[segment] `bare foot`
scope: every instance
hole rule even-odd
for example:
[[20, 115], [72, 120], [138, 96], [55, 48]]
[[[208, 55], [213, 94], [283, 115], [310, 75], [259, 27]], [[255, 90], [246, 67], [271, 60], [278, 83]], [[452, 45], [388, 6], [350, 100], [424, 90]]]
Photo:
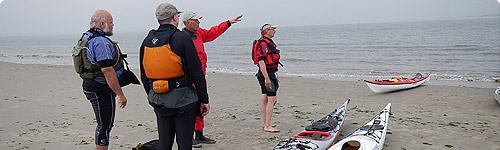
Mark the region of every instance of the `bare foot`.
[[[278, 125], [272, 124], [271, 123], [271, 127], [276, 127]], [[265, 128], [264, 124], [262, 127]]]
[[264, 127], [264, 129], [263, 130], [267, 132], [277, 132], [281, 131], [277, 129], [270, 126], [268, 127]]

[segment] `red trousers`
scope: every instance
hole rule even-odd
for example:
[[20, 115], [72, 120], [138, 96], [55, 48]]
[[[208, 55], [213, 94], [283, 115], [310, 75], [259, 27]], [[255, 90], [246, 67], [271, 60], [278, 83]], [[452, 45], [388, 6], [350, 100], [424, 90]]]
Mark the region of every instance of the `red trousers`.
[[196, 116], [195, 129], [196, 130], [200, 131], [203, 130], [204, 126], [204, 122], [203, 118], [199, 117], [201, 116]]

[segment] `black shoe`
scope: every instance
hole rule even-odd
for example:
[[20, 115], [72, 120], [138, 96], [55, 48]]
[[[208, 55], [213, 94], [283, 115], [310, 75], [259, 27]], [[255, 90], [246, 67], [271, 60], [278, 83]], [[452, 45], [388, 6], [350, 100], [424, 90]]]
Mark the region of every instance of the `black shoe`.
[[203, 135], [203, 131], [201, 130], [202, 131], [195, 130], [196, 135], [195, 140], [199, 142], [199, 143], [212, 144], [216, 143], [216, 141], [208, 138]]
[[199, 138], [195, 140], [199, 142], [199, 143], [212, 144], [216, 143], [216, 141], [203, 136], [202, 136]]
[[201, 148], [202, 146], [197, 140], [193, 139], [192, 142], [192, 148]]

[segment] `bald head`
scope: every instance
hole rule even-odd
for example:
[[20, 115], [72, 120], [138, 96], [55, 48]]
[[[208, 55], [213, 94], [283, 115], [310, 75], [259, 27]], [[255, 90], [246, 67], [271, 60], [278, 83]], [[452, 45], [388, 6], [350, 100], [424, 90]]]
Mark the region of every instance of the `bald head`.
[[109, 36], [111, 36], [113, 33], [113, 28], [114, 24], [113, 23], [113, 19], [111, 15], [108, 11], [104, 10], [98, 10], [96, 11], [95, 11], [91, 18], [91, 20], [89, 24], [90, 26], [90, 28], [97, 28], [102, 30]]
[[108, 11], [104, 10], [96, 10], [93, 15], [93, 16], [100, 15], [107, 15], [111, 16], [111, 15]]

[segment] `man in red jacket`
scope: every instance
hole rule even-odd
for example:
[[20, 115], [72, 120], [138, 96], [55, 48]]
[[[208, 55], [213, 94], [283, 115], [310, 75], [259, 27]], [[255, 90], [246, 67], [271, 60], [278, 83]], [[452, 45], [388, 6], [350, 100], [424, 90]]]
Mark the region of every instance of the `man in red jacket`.
[[[229, 20], [223, 22], [218, 25], [211, 27], [209, 30], [200, 28], [199, 26], [200, 22], [198, 21], [203, 17], [195, 13], [189, 11], [184, 13], [182, 20], [185, 26], [182, 32], [186, 32], [192, 39], [197, 51], [197, 53], [202, 65], [202, 70], [206, 76], [206, 66], [207, 58], [204, 47], [203, 43], [213, 41], [223, 33], [233, 24], [239, 22], [242, 15], [240, 15], [233, 19]], [[193, 147], [200, 147], [199, 143], [203, 143], [212, 144], [217, 142], [204, 136], [203, 135], [203, 131], [204, 125], [203, 116], [199, 115], [196, 117], [195, 132], [195, 138], [193, 141]]]

